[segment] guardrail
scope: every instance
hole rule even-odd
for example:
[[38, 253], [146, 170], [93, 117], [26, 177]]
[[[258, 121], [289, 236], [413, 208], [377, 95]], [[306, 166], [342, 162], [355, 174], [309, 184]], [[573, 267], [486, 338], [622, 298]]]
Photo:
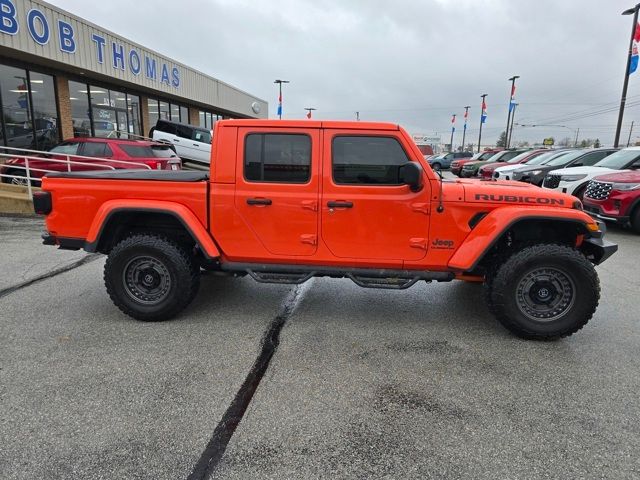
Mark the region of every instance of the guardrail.
[[[0, 167], [7, 164], [1, 160], [6, 159], [24, 159], [24, 165], [16, 164], [12, 164], [8, 167], [12, 170], [24, 170], [25, 174], [24, 176], [12, 174], [0, 173], [0, 181], [4, 178], [17, 179], [16, 185], [22, 185], [27, 187], [29, 198], [33, 197], [33, 187], [32, 183], [40, 180], [43, 175], [33, 175], [33, 172], [50, 173], [55, 173], [61, 171], [41, 168], [31, 166], [30, 162], [42, 162], [64, 164], [69, 172], [73, 171], [73, 166], [88, 167], [95, 169], [107, 169], [116, 170], [116, 166], [108, 164], [115, 164], [124, 168], [131, 167], [139, 169], [141, 168], [152, 170], [151, 166], [141, 162], [136, 162], [96, 157], [90, 157], [70, 154], [54, 153], [49, 152], [10, 147], [0, 147], [0, 151], [12, 151], [17, 153], [0, 153], [0, 163]], [[64, 159], [56, 158], [49, 158], [48, 155], [53, 155], [57, 157], [65, 157]], [[86, 167], [81, 170], [88, 170]]]

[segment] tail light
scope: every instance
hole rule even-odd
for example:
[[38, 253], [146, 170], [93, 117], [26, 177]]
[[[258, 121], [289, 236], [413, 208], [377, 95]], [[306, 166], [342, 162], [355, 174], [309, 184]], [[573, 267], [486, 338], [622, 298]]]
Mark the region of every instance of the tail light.
[[145, 164], [152, 168], [150, 169], [155, 169], [159, 170], [162, 169], [162, 163], [159, 161], [155, 160], [151, 160], [149, 161], [145, 161]]
[[48, 215], [52, 210], [52, 200], [51, 193], [47, 191], [39, 191], [33, 193], [33, 198], [34, 210], [36, 214], [43, 215]]

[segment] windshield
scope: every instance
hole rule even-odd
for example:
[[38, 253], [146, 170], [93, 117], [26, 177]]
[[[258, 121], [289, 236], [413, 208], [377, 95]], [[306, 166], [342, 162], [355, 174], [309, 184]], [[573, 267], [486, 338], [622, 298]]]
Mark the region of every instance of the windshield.
[[[524, 159], [531, 155], [533, 155], [529, 152], [523, 152], [509, 160], [508, 161], [507, 163], [511, 164], [515, 164], [519, 163]], [[533, 154], [536, 155], [540, 155], [538, 154]]]
[[640, 150], [620, 150], [610, 155], [604, 159], [594, 165], [594, 166], [599, 167], [609, 168], [619, 170], [625, 168], [632, 162], [640, 156]]
[[537, 165], [546, 164], [546, 162], [565, 154], [569, 152], [565, 151], [560, 152], [556, 151], [552, 151], [543, 154], [529, 161], [526, 165]]
[[550, 166], [562, 166], [567, 164], [577, 158], [585, 154], [584, 150], [578, 150], [576, 151], [572, 151], [559, 156], [547, 162], [545, 165]]

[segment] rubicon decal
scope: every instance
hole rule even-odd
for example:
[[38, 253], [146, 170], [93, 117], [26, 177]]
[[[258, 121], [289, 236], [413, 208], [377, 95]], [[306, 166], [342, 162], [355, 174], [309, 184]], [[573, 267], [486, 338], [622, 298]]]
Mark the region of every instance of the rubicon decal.
[[475, 200], [491, 202], [527, 203], [530, 204], [553, 205], [565, 205], [565, 201], [563, 199], [559, 199], [542, 197], [524, 196], [506, 195], [484, 194], [475, 194]]

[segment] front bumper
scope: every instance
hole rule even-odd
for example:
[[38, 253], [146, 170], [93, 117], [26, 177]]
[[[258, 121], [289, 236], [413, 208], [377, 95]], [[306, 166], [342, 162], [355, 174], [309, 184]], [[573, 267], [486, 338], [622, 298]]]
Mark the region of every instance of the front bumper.
[[630, 216], [618, 215], [603, 212], [602, 207], [592, 205], [584, 204], [584, 211], [593, 217], [600, 220], [613, 222], [619, 224], [624, 225], [628, 224], [630, 220]]
[[603, 221], [596, 220], [599, 227], [599, 231], [592, 233], [590, 237], [584, 240], [580, 248], [589, 260], [596, 265], [599, 265], [613, 255], [618, 249], [618, 245], [603, 238], [606, 231], [606, 225]]

